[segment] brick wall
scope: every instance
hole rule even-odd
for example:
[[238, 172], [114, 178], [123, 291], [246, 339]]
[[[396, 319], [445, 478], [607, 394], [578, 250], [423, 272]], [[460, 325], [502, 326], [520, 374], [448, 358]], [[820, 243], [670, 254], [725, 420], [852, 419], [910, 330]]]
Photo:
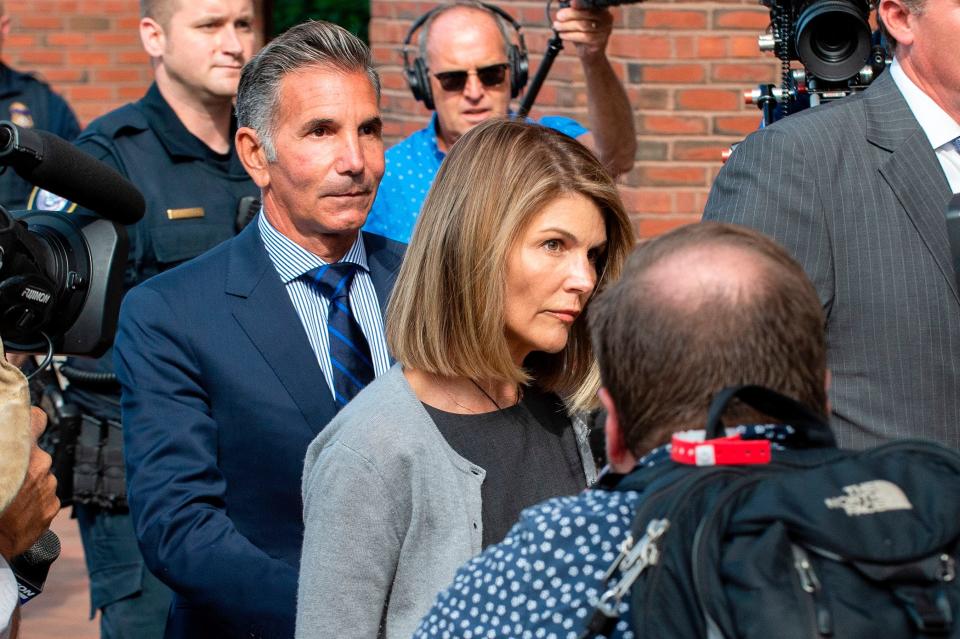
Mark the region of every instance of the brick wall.
[[[719, 0], [715, 2], [654, 2], [615, 8], [616, 27], [607, 52], [626, 87], [635, 112], [639, 146], [636, 168], [621, 179], [623, 195], [643, 237], [654, 235], [679, 224], [698, 220], [711, 182], [718, 169], [720, 152], [758, 125], [759, 111], [742, 103], [740, 92], [762, 82], [776, 81], [777, 62], [756, 50], [756, 35], [768, 26], [768, 11], [751, 1]], [[138, 0], [6, 0], [7, 11], [12, 17], [12, 31], [3, 48], [3, 60], [17, 68], [38, 72], [70, 101], [82, 123], [141, 95], [151, 80], [149, 63], [138, 42]], [[423, 126], [429, 114], [411, 98], [402, 79], [399, 46], [410, 22], [436, 3], [405, 0], [372, 0], [371, 42], [384, 79], [384, 105], [389, 143]], [[572, 51], [562, 52], [538, 98], [533, 114], [560, 113], [586, 121], [582, 71]], [[549, 33], [544, 23], [543, 3], [524, 0], [501, 0], [501, 4], [524, 24], [533, 72], [538, 67]]]
[[[743, 104], [742, 92], [762, 82], [777, 82], [779, 64], [770, 56], [758, 53], [756, 36], [768, 26], [769, 12], [754, 2], [721, 0], [714, 2], [654, 2], [615, 8], [615, 28], [607, 53], [625, 86], [634, 109], [639, 148], [635, 168], [621, 179], [621, 192], [642, 236], [648, 237], [699, 218], [712, 180], [720, 168], [720, 153], [756, 127], [761, 117], [756, 107]], [[372, 0], [371, 44], [383, 76], [386, 131], [391, 142], [424, 125], [429, 113], [411, 98], [403, 80], [399, 46], [411, 21], [436, 3], [405, 0]], [[531, 115], [554, 113], [570, 115], [586, 123], [586, 110], [582, 70], [573, 52], [565, 49], [556, 60]], [[500, 4], [523, 24], [531, 59], [531, 77], [538, 65], [551, 33], [545, 28], [544, 3], [521, 0], [501, 0]]]
[[6, 9], [12, 20], [11, 32], [3, 47], [3, 61], [16, 69], [37, 72], [70, 102], [82, 124], [107, 111], [142, 95], [152, 76], [148, 58], [141, 48], [138, 34], [139, 8], [137, 0], [6, 0]]
[[138, 30], [139, 16], [139, 0], [5, 0], [6, 10], [12, 21], [11, 33], [3, 45], [3, 61], [16, 69], [37, 72], [70, 102], [82, 124], [114, 108], [142, 96], [152, 79], [149, 59], [141, 47]]

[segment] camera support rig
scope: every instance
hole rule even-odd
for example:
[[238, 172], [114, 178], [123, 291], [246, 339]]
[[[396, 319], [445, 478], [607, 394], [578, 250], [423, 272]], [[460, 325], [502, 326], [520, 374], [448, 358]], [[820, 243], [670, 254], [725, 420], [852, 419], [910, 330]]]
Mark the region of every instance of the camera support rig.
[[[757, 105], [763, 113], [763, 127], [780, 118], [808, 107], [841, 98], [864, 89], [885, 69], [888, 62], [886, 50], [871, 33], [869, 24], [870, 4], [867, 0], [760, 0], [770, 11], [770, 32], [760, 36], [757, 43], [760, 51], [774, 53], [781, 63], [781, 86], [764, 84], [744, 93], [745, 103]], [[793, 68], [792, 61], [799, 61], [803, 68]]]

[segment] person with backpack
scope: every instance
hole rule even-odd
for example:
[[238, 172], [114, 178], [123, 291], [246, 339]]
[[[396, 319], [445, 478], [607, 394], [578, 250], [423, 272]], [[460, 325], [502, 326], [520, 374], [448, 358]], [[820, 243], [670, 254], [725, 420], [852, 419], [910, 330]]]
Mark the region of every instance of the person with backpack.
[[960, 529], [960, 454], [932, 442], [899, 441], [866, 451], [839, 450], [825, 418], [829, 412], [824, 319], [813, 285], [783, 247], [752, 229], [728, 224], [706, 223], [682, 228], [640, 246], [628, 260], [620, 280], [592, 301], [589, 323], [602, 377], [600, 398], [608, 412], [605, 429], [610, 467], [597, 486], [576, 496], [556, 498], [526, 510], [506, 538], [461, 568], [418, 627], [415, 637], [660, 638], [674, 639], [959, 636], [960, 586], [955, 582]]
[[[811, 410], [824, 414], [827, 406], [824, 319], [815, 291], [800, 267], [779, 245], [754, 230], [717, 223], [683, 227], [637, 247], [628, 260], [621, 279], [593, 300], [589, 320], [603, 385], [599, 395], [608, 414], [605, 431], [610, 472], [628, 473], [637, 467], [670, 463], [670, 439], [675, 432], [703, 427], [711, 397], [727, 385], [762, 384], [797, 399]], [[462, 568], [421, 623], [414, 637], [482, 637], [491, 629], [499, 636], [522, 637], [542, 628], [542, 637], [580, 637], [604, 588], [602, 577], [614, 560], [646, 492], [607, 490], [615, 482], [608, 472], [597, 487], [571, 497], [558, 497], [526, 510], [503, 542], [490, 548]], [[765, 417], [743, 408], [728, 413], [728, 426], [765, 424]], [[630, 639], [629, 603], [624, 599], [612, 638]], [[757, 431], [790, 444], [785, 425], [774, 425]]]

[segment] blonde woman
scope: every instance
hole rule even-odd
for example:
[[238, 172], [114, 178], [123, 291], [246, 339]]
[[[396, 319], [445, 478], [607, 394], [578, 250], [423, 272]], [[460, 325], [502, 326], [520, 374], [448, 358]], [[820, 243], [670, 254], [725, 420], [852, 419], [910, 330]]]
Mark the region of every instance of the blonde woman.
[[584, 315], [592, 295], [617, 276], [633, 241], [631, 226], [611, 178], [588, 150], [573, 139], [536, 125], [499, 119], [474, 128], [451, 149], [426, 200], [388, 306], [386, 326], [388, 344], [398, 364], [359, 394], [316, 438], [307, 452], [303, 483], [305, 531], [298, 596], [297, 637], [406, 638], [461, 564], [504, 536], [524, 508], [552, 496], [576, 493], [593, 481], [595, 473], [582, 421], [569, 417], [592, 405], [599, 382]]

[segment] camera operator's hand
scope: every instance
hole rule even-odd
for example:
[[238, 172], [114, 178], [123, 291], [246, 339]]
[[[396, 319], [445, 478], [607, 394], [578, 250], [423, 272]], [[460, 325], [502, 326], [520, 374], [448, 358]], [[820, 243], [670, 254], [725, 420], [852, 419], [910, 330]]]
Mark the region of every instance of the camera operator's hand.
[[565, 43], [571, 43], [575, 44], [578, 56], [585, 60], [605, 56], [605, 50], [613, 28], [613, 17], [609, 9], [584, 9], [575, 1], [572, 7], [559, 9], [552, 27], [558, 32]]
[[[29, 465], [22, 487], [9, 505], [0, 515], [0, 553], [7, 561], [29, 549], [49, 526], [59, 510], [60, 503], [56, 496], [56, 479], [50, 471], [51, 457], [34, 443], [31, 451]], [[33, 407], [30, 414], [34, 440], [42, 434], [46, 424], [46, 416], [39, 408]]]

